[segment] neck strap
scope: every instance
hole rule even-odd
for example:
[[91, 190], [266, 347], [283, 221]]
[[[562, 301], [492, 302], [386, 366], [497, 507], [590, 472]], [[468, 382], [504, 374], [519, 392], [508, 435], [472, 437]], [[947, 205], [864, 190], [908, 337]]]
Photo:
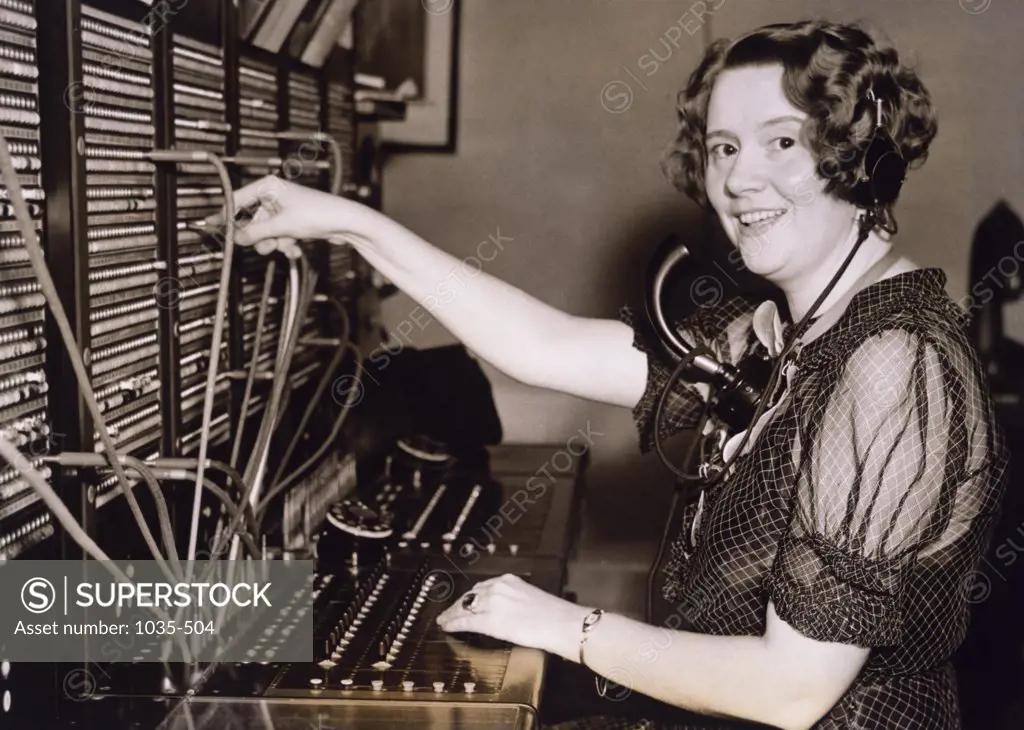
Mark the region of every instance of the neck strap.
[[858, 279], [848, 291], [812, 324], [801, 338], [797, 346], [801, 347], [808, 344], [820, 336], [832, 326], [844, 313], [849, 303], [855, 295], [881, 278], [884, 273], [901, 258], [891, 247], [888, 252], [865, 272]]

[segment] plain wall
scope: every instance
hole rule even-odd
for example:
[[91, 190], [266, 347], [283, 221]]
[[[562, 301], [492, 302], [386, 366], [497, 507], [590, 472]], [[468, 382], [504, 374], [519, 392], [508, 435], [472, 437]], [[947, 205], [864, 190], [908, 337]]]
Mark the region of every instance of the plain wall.
[[[899, 247], [921, 265], [942, 267], [948, 273], [950, 294], [959, 298], [966, 290], [969, 246], [975, 225], [999, 197], [1024, 210], [1024, 184], [1020, 182], [1022, 93], [1019, 77], [1023, 53], [1017, 39], [1024, 6], [1000, 2], [972, 15], [991, 0], [706, 0], [466, 0], [462, 3], [457, 153], [453, 155], [407, 154], [389, 159], [384, 174], [384, 212], [458, 258], [474, 255], [478, 244], [494, 233], [514, 240], [484, 269], [546, 302], [578, 315], [612, 317], [623, 302], [639, 303], [648, 254], [669, 232], [699, 236], [701, 212], [663, 179], [657, 161], [673, 132], [675, 95], [698, 61], [708, 38], [733, 35], [760, 25], [812, 16], [869, 20], [892, 38], [905, 57], [912, 59], [933, 94], [941, 128], [926, 166], [911, 173], [898, 209]], [[592, 455], [581, 558], [640, 568], [650, 560], [666, 514], [670, 480], [655, 456], [640, 457], [630, 411], [522, 386], [487, 365], [508, 442], [561, 442], [588, 423], [598, 433]], [[455, 341], [435, 320], [409, 337], [412, 347], [430, 347]], [[416, 308], [411, 299], [399, 294], [386, 302], [383, 315], [391, 331]], [[499, 328], [501, 313], [490, 313]]]

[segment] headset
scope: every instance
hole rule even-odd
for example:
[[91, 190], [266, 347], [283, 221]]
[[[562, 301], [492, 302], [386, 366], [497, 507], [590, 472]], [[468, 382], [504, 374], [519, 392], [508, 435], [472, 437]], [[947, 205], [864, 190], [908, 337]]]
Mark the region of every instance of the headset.
[[[736, 366], [718, 361], [709, 349], [687, 344], [669, 324], [663, 310], [664, 289], [669, 276], [684, 262], [691, 258], [690, 251], [670, 238], [654, 254], [647, 269], [645, 306], [650, 320], [669, 355], [678, 362], [676, 370], [667, 383], [659, 401], [655, 416], [655, 446], [665, 465], [682, 479], [703, 481], [709, 486], [706, 469], [697, 477], [679, 470], [665, 456], [660, 444], [661, 420], [667, 398], [678, 380], [684, 376], [690, 382], [706, 383], [712, 387], [707, 408], [735, 432], [747, 430], [743, 442], [736, 450], [734, 459], [740, 455], [750, 434], [749, 426], [757, 421], [765, 409], [769, 398], [775, 392], [785, 361], [871, 231], [877, 227], [895, 234], [896, 227], [890, 209], [897, 199], [905, 179], [908, 165], [884, 124], [883, 99], [869, 89], [866, 97], [873, 107], [873, 127], [871, 136], [860, 157], [857, 182], [851, 192], [852, 202], [865, 212], [861, 219], [858, 238], [851, 252], [804, 317], [790, 332], [780, 355], [775, 361], [756, 355], [747, 357]], [[715, 476], [725, 473], [728, 465], [722, 464], [714, 470]]]
[[887, 213], [892, 204], [896, 201], [906, 177], [908, 165], [885, 125], [883, 111], [883, 99], [875, 95], [873, 89], [868, 89], [867, 99], [875, 104], [874, 123], [871, 138], [861, 160], [858, 183], [852, 191], [853, 202], [859, 207], [865, 210], [874, 210], [876, 214]]

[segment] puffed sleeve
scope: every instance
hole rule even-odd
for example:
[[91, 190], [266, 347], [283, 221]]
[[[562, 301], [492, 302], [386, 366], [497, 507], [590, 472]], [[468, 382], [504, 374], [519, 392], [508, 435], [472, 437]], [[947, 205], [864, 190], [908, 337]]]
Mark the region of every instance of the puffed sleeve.
[[[721, 361], [735, 363], [747, 343], [753, 308], [749, 300], [738, 297], [716, 306], [701, 307], [692, 315], [676, 324], [675, 328], [683, 340], [693, 345], [706, 347]], [[647, 354], [648, 367], [646, 387], [641, 398], [631, 411], [639, 434], [641, 452], [646, 454], [654, 448], [654, 422], [658, 402], [676, 366], [675, 362], [667, 356], [656, 331], [647, 317], [624, 306], [619, 311], [619, 318], [634, 330], [633, 347]], [[683, 430], [693, 429], [697, 426], [709, 389], [705, 384], [694, 384], [679, 380], [667, 400], [662, 420], [661, 439], [666, 439]]]
[[922, 549], [948, 526], [955, 495], [950, 484], [952, 450], [963, 451], [968, 425], [962, 422], [965, 410], [957, 405], [958, 386], [947, 377], [939, 353], [921, 337], [903, 329], [889, 329], [869, 337], [839, 366], [835, 388], [799, 417], [807, 426], [799, 429], [794, 455], [796, 485], [794, 510], [768, 579], [768, 591], [779, 617], [810, 639], [869, 647], [898, 644], [902, 626], [902, 591], [908, 571]]

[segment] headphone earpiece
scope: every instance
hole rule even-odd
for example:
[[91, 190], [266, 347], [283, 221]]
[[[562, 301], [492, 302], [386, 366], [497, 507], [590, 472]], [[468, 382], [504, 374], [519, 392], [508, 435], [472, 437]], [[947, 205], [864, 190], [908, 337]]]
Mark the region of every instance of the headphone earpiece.
[[868, 98], [875, 102], [875, 122], [872, 136], [862, 157], [860, 181], [853, 189], [854, 202], [860, 207], [869, 210], [877, 210], [896, 202], [905, 178], [908, 166], [900, 151], [883, 124], [882, 109], [882, 99], [876, 99], [873, 91], [869, 89]]

